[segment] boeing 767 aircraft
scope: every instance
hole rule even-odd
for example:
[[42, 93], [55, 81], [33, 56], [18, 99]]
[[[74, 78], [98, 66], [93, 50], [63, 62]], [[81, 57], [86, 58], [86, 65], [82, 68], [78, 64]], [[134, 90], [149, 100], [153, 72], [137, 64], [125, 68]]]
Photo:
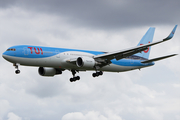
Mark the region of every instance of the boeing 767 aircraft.
[[80, 79], [80, 77], [75, 75], [78, 71], [96, 71], [92, 75], [93, 77], [97, 77], [104, 74], [102, 71], [113, 72], [120, 72], [133, 70], [151, 66], [154, 65], [154, 62], [160, 60], [177, 55], [178, 54], [174, 54], [156, 58], [152, 59], [148, 59], [150, 54], [151, 46], [170, 40], [174, 35], [177, 25], [176, 24], [169, 36], [161, 40], [156, 42], [152, 42], [154, 34], [155, 28], [151, 27], [149, 29], [140, 41], [138, 45], [135, 47], [130, 48], [111, 52], [105, 52], [93, 51], [73, 49], [59, 48], [47, 47], [27, 45], [20, 45], [11, 47], [6, 50], [3, 54], [3, 58], [10, 62], [14, 65], [16, 69], [15, 73], [20, 74], [19, 65], [39, 67], [38, 71], [41, 76], [52, 76], [60, 74], [65, 70], [71, 71], [73, 76], [69, 81], [73, 82]]

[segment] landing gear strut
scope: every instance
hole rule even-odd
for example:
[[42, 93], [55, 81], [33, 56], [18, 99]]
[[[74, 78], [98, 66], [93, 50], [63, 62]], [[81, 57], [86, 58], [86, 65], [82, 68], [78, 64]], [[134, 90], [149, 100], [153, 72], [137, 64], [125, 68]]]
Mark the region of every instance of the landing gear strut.
[[18, 70], [15, 70], [15, 73], [18, 74], [20, 73], [20, 71], [18, 67], [20, 65], [15, 63], [12, 65], [16, 67], [14, 68]]
[[93, 77], [97, 77], [104, 74], [102, 73], [104, 72], [100, 71], [98, 73], [98, 67], [96, 66], [94, 66], [96, 73], [93, 73], [92, 75]]
[[73, 77], [74, 78], [70, 78], [70, 82], [74, 82], [81, 79], [80, 78], [79, 76], [75, 76], [76, 72], [75, 70], [71, 70]]

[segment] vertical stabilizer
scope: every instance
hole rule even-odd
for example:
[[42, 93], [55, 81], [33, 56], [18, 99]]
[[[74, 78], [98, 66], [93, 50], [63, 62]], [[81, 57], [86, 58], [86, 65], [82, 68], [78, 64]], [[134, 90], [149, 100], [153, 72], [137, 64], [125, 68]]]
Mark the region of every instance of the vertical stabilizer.
[[[148, 43], [152, 43], [155, 29], [154, 27], [150, 27], [146, 33], [142, 38], [140, 42], [139, 42], [137, 46], [143, 45]], [[135, 55], [148, 59], [149, 57], [150, 52], [151, 48], [150, 46], [148, 49], [143, 51], [140, 53], [135, 54]]]

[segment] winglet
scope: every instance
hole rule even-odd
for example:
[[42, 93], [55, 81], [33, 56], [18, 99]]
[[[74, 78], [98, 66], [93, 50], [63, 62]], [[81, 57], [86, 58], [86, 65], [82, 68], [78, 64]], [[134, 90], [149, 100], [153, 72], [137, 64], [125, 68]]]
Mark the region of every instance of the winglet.
[[173, 37], [177, 27], [177, 26], [176, 24], [174, 28], [168, 37], [162, 40], [165, 41], [171, 39]]

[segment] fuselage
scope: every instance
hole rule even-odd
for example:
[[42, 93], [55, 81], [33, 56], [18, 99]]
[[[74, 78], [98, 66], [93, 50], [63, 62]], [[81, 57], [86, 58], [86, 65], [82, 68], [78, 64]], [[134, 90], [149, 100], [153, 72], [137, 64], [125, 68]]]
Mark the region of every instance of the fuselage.
[[[84, 71], [89, 70], [96, 70], [92, 67], [84, 68], [79, 67], [75, 64], [68, 62], [70, 60], [76, 59], [79, 57], [84, 57], [93, 58], [94, 55], [104, 54], [106, 52], [92, 51], [85, 50], [71, 49], [61, 48], [47, 47], [37, 46], [25, 45], [22, 45], [18, 46], [14, 46], [9, 48], [3, 53], [3, 57], [8, 61], [12, 63], [14, 63], [26, 66], [46, 67], [50, 67], [54, 68], [74, 70]], [[105, 66], [99, 69], [99, 70], [103, 71], [116, 72], [120, 72], [132, 70], [137, 69], [154, 65], [154, 63], [152, 63], [144, 64], [140, 62], [148, 59], [145, 59], [145, 58], [134, 55], [133, 55], [120, 60], [116, 60], [116, 59], [111, 60], [111, 64]]]

